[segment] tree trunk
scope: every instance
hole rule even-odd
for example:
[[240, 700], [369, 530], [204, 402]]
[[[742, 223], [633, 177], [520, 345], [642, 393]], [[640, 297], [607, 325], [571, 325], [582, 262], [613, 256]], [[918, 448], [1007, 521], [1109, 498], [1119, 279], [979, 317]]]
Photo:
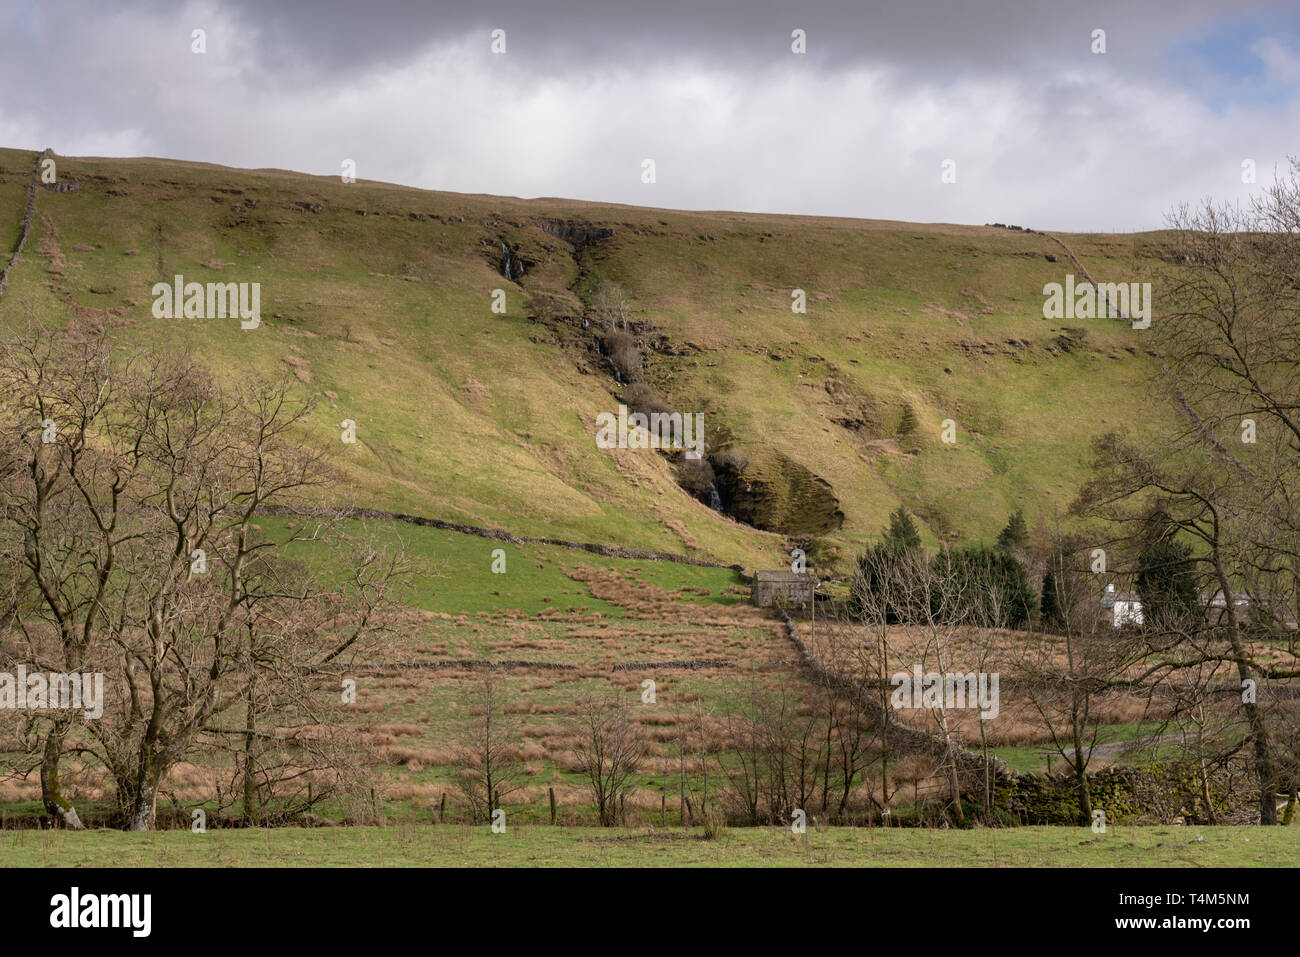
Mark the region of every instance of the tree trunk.
[[131, 780], [132, 786], [125, 809], [126, 813], [125, 829], [129, 831], [148, 831], [154, 829], [156, 820], [156, 807], [158, 786], [162, 778], [162, 769], [159, 763], [160, 757], [150, 753], [147, 748], [142, 747], [139, 756], [139, 761]]
[[259, 817], [256, 782], [256, 756], [255, 752], [256, 742], [255, 677], [250, 680], [247, 696], [247, 727], [245, 735], [245, 742], [243, 776], [243, 818], [246, 826], [255, 827], [259, 825]]
[[983, 776], [984, 782], [984, 809], [986, 817], [991, 812], [991, 771], [985, 721], [981, 716], [979, 724], [981, 744], [984, 760]]
[[1204, 757], [1203, 728], [1198, 727], [1197, 738], [1197, 760], [1201, 797], [1207, 824], [1214, 825], [1216, 821], [1209, 781], [1209, 771]]
[[[1267, 727], [1256, 701], [1243, 701], [1243, 707], [1252, 737], [1256, 771], [1259, 784], [1260, 825], [1276, 825], [1277, 819], [1275, 776]], [[1228, 636], [1243, 689], [1247, 680], [1251, 680], [1250, 659], [1241, 636], [1230, 585], [1217, 553], [1215, 559], [1215, 569], [1221, 592], [1225, 597], [1225, 610], [1228, 621]]]
[[43, 755], [40, 776], [44, 809], [52, 818], [66, 828], [76, 830], [83, 830], [83, 825], [73, 805], [62, 795], [58, 775], [63, 743], [64, 727], [62, 723], [56, 723], [47, 736]]
[[156, 782], [151, 781], [144, 784], [138, 792], [133, 802], [127, 821], [126, 830], [131, 831], [150, 831], [154, 829], [156, 814], [157, 787]]
[[[945, 755], [944, 760], [950, 762], [950, 786], [956, 822], [963, 826], [965, 822], [956, 752], [959, 748], [953, 741], [949, 729], [945, 709], [938, 708], [938, 721], [945, 747]], [[941, 661], [939, 667], [942, 672], [943, 665]]]
[[[825, 763], [823, 777], [821, 810], [827, 812], [830, 791], [829, 778], [829, 773], [832, 757], [832, 733], [834, 721], [834, 704], [832, 700], [830, 711], [830, 716], [827, 723], [825, 750]], [[828, 698], [830, 693], [828, 689]]]
[[1081, 816], [1084, 824], [1091, 824], [1093, 813], [1091, 801], [1090, 784], [1086, 769], [1076, 764], [1074, 767], [1080, 800]]
[[948, 757], [951, 762], [951, 784], [955, 815], [958, 825], [964, 825], [965, 821], [957, 762], [955, 753], [951, 752]]
[[1068, 762], [1075, 774], [1078, 790], [1080, 806], [1080, 816], [1084, 826], [1092, 823], [1092, 809], [1089, 778], [1086, 769], [1092, 755], [1085, 757], [1083, 746], [1083, 732], [1076, 700], [1072, 707], [1072, 737], [1074, 746], [1073, 759]]

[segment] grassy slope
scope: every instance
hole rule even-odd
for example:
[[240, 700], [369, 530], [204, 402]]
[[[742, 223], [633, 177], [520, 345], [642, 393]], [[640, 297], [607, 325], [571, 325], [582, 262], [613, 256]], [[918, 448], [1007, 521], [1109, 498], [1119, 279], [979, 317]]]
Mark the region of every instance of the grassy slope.
[[[761, 469], [769, 452], [785, 455], [831, 483], [847, 519], [830, 544], [856, 546], [877, 531], [900, 500], [923, 516], [929, 530], [988, 540], [1015, 506], [1024, 505], [1031, 521], [1068, 502], [1083, 476], [1088, 438], [1128, 419], [1141, 400], [1146, 367], [1139, 333], [1118, 322], [1077, 320], [1059, 324], [1089, 327], [1084, 346], [1067, 353], [1057, 348], [1058, 323], [1041, 319], [1042, 286], [1067, 272], [1058, 247], [1039, 237], [988, 228], [665, 210], [452, 194], [274, 171], [246, 171], [160, 160], [59, 159], [59, 177], [78, 176], [78, 193], [40, 193], [38, 221], [0, 309], [0, 322], [81, 314], [113, 325], [125, 339], [157, 346], [188, 345], [223, 369], [281, 374], [295, 362], [305, 389], [325, 396], [312, 427], [333, 444], [342, 418], [358, 422], [358, 445], [339, 446], [339, 465], [355, 502], [541, 534], [699, 553], [750, 566], [775, 562], [783, 541], [720, 517], [677, 489], [667, 464], [653, 453], [612, 455], [593, 446], [594, 417], [615, 405], [612, 380], [580, 345], [590, 334], [528, 321], [527, 294], [614, 278], [640, 302], [639, 319], [694, 355], [650, 355], [651, 380], [681, 409], [705, 412], [709, 430], [727, 426]], [[264, 325], [246, 332], [231, 320], [157, 320], [150, 313], [152, 283], [179, 272], [188, 280], [261, 282]], [[1131, 256], [1142, 237], [1071, 236], [1067, 239], [1100, 280], [1140, 278]], [[33, 154], [0, 149], [0, 239], [15, 232]], [[615, 229], [579, 272], [568, 245], [536, 228], [545, 218], [589, 221]], [[498, 236], [516, 242], [538, 265], [517, 285], [497, 271]], [[894, 435], [904, 401], [914, 406], [921, 428], [899, 442]], [[939, 423], [949, 417], [959, 426], [956, 448], [939, 443]], [[791, 313], [789, 288], [808, 290], [808, 315]], [[491, 290], [507, 290], [507, 314], [490, 313]], [[856, 432], [832, 422], [847, 415], [867, 422]], [[322, 204], [318, 215], [295, 207], [298, 202]]]
[[495, 836], [487, 826], [400, 826], [385, 828], [340, 828], [212, 831], [199, 835], [186, 831], [164, 831], [146, 835], [118, 832], [0, 831], [0, 854], [11, 867], [130, 866], [200, 867], [209, 866], [518, 866], [527, 867], [818, 866], [863, 867], [886, 866], [1063, 866], [1086, 867], [1233, 866], [1295, 867], [1300, 864], [1300, 831], [1295, 828], [1114, 828], [1102, 836], [1081, 828], [1020, 828], [1008, 830], [814, 829], [799, 838], [782, 829], [732, 829], [717, 841], [702, 840], [698, 829], [629, 832], [567, 827], [512, 827]]

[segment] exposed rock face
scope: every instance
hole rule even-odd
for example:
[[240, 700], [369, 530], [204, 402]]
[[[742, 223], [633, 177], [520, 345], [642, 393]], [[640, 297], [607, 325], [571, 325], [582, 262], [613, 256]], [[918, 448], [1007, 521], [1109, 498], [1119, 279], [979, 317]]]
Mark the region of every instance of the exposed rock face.
[[615, 231], [611, 228], [596, 227], [589, 223], [582, 223], [553, 219], [548, 219], [539, 223], [539, 228], [550, 235], [563, 240], [578, 248], [589, 246], [613, 236]]
[[[509, 226], [519, 229], [522, 233], [506, 235], [496, 232], [496, 242], [500, 248], [499, 270], [503, 277], [515, 282], [539, 262], [549, 262], [551, 251], [549, 241], [543, 240], [538, 244], [539, 237], [531, 230], [537, 230], [551, 237], [559, 239], [572, 247], [571, 255], [577, 262], [584, 249], [612, 236], [615, 231], [611, 228], [594, 226], [590, 223], [555, 219], [545, 219], [530, 223], [508, 222]], [[494, 220], [485, 224], [496, 230], [502, 225], [499, 221]]]
[[736, 519], [761, 529], [798, 537], [815, 537], [840, 529], [845, 517], [830, 484], [799, 463], [778, 451], [746, 448], [747, 463], [739, 469], [727, 459], [713, 461], [717, 489], [726, 512]]

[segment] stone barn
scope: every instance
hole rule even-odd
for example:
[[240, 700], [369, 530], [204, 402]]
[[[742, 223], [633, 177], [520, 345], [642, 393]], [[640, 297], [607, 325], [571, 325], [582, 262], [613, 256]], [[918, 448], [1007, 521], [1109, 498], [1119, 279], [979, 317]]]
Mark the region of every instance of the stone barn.
[[759, 607], [770, 607], [778, 602], [797, 607], [806, 607], [812, 604], [815, 583], [808, 574], [782, 570], [755, 571], [751, 595], [752, 604]]

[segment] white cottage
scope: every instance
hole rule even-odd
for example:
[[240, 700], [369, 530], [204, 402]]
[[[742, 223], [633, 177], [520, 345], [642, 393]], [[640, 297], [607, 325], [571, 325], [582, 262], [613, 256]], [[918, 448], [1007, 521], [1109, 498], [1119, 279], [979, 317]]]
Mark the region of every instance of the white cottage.
[[1128, 591], [1116, 592], [1114, 584], [1108, 584], [1101, 600], [1102, 607], [1111, 611], [1113, 627], [1117, 629], [1127, 625], [1141, 625], [1143, 621], [1143, 613], [1141, 600], [1136, 592]]

